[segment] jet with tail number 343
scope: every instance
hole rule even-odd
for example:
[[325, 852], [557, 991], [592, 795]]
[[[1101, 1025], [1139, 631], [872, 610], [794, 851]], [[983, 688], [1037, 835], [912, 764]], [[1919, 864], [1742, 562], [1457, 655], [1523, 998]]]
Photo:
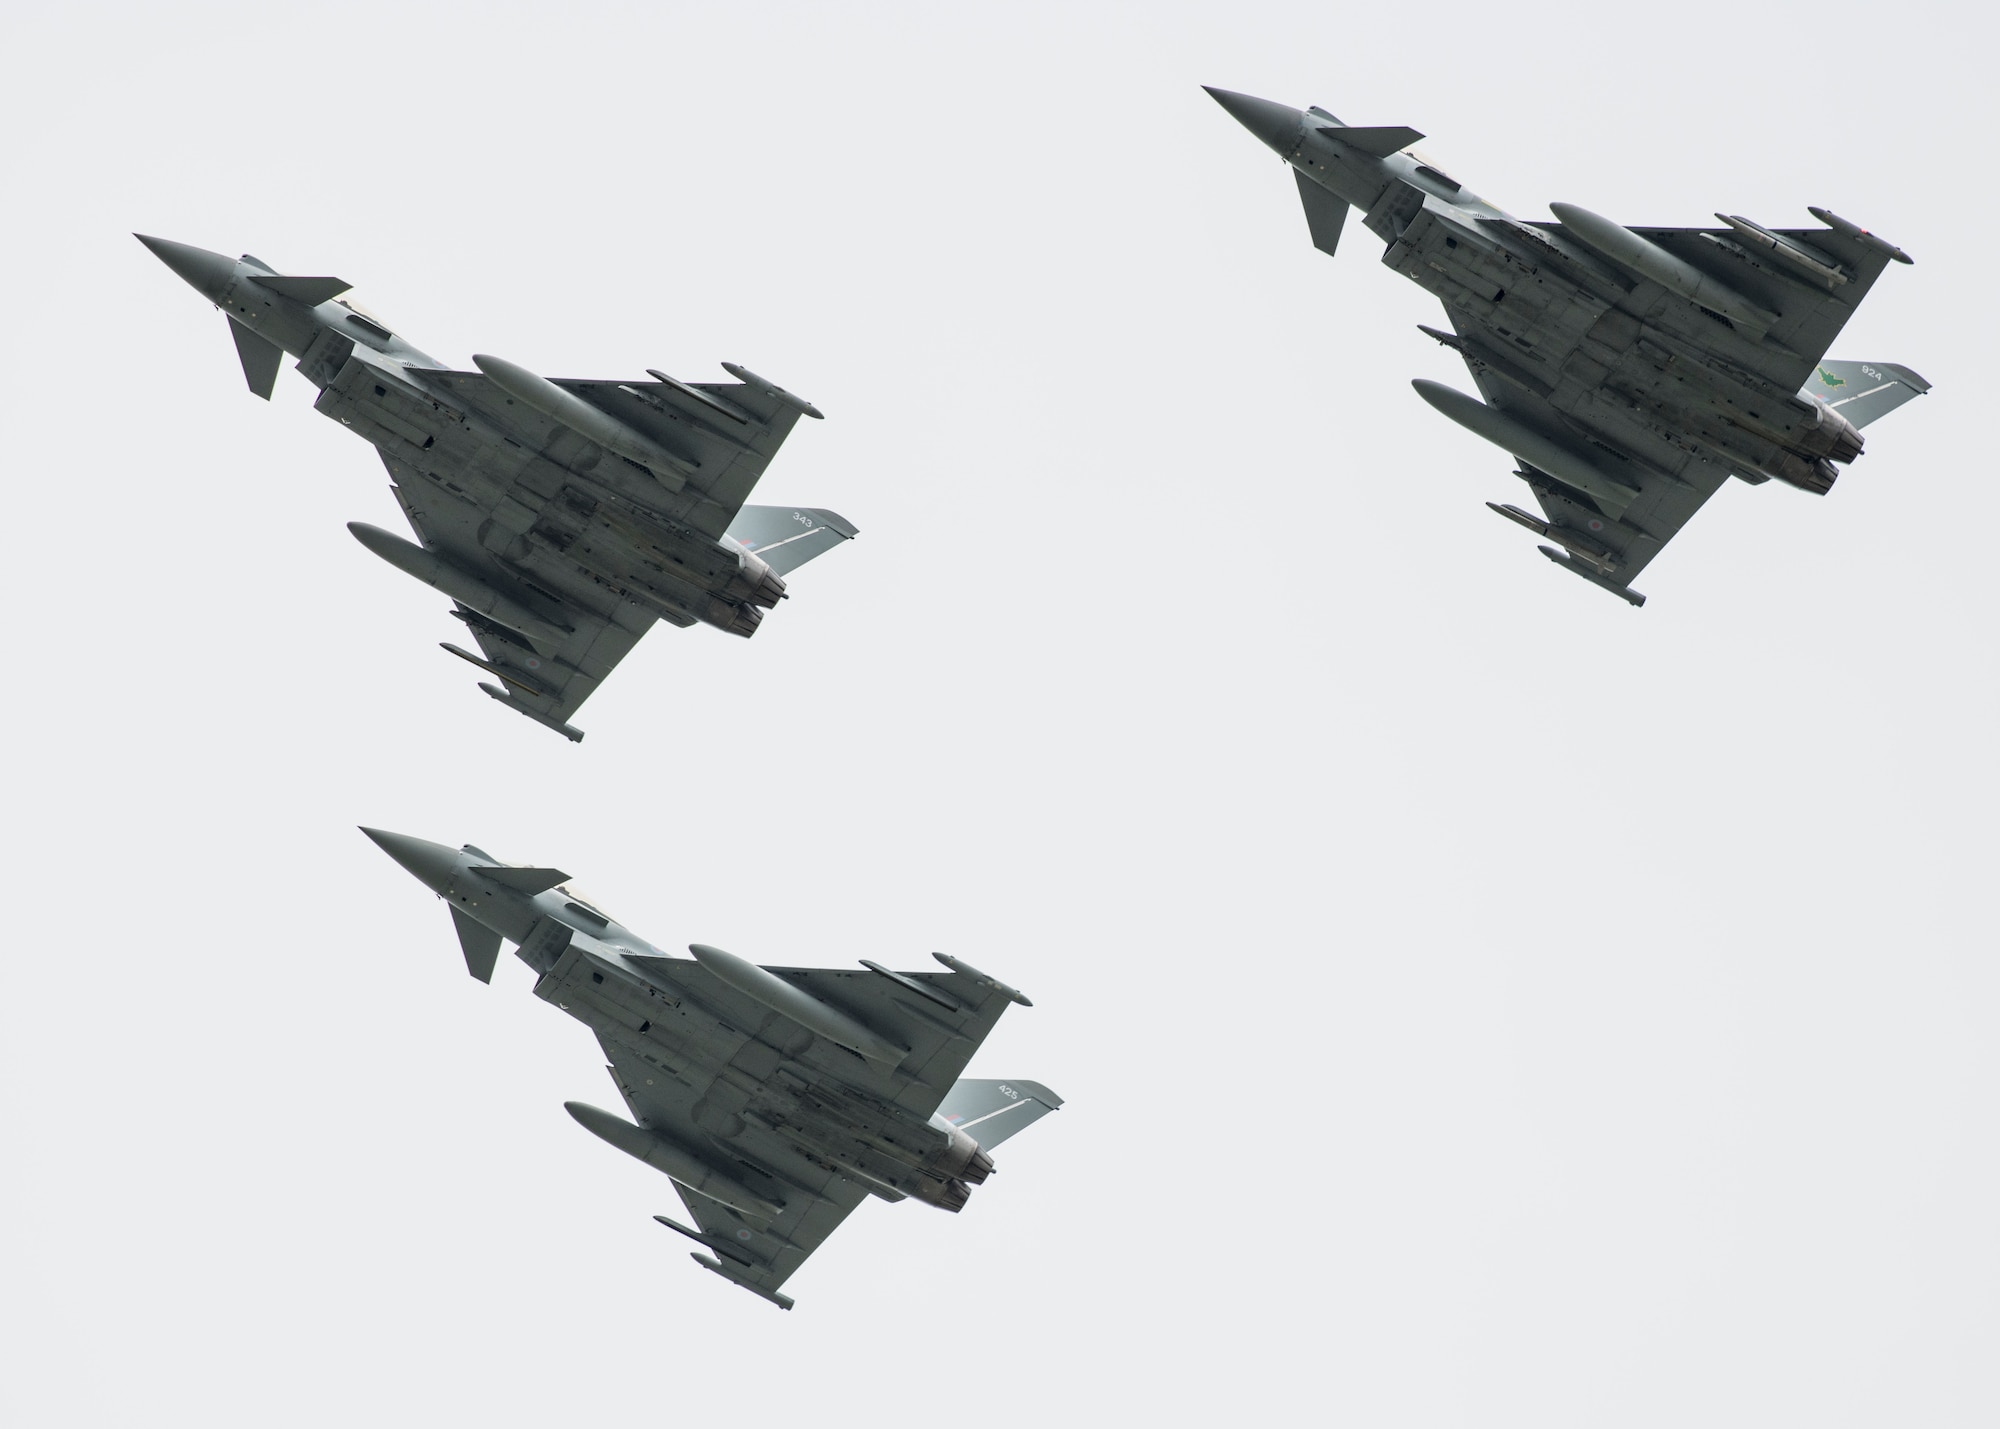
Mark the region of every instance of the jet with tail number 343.
[[1443, 301], [1451, 331], [1421, 330], [1464, 357], [1483, 400], [1424, 379], [1413, 386], [1439, 412], [1510, 453], [1543, 514], [1489, 501], [1493, 511], [1547, 539], [1540, 551], [1559, 566], [1638, 607], [1646, 600], [1630, 582], [1731, 475], [1756, 485], [1773, 479], [1821, 495], [1864, 447], [1859, 428], [1929, 389], [1923, 378], [1896, 364], [1831, 361], [1823, 354], [1889, 262], [1911, 262], [1901, 250], [1836, 214], [1814, 207], [1820, 230], [1769, 229], [1741, 216], [1717, 214], [1721, 228], [1626, 228], [1572, 204], [1551, 204], [1556, 222], [1518, 220], [1472, 193], [1412, 148], [1424, 136], [1411, 128], [1349, 126], [1327, 113], [1209, 87], [1212, 98], [1292, 167], [1314, 246], [1332, 255], [1351, 207], [1386, 248], [1382, 261]]
[[286, 353], [320, 392], [314, 407], [375, 445], [419, 544], [364, 522], [348, 526], [363, 547], [451, 598], [479, 653], [445, 642], [442, 648], [495, 678], [480, 688], [505, 706], [574, 740], [583, 738], [570, 716], [658, 619], [684, 628], [701, 622], [747, 638], [786, 592], [785, 574], [855, 535], [856, 528], [831, 510], [744, 504], [799, 417], [821, 417], [814, 407], [744, 368], [725, 363], [734, 384], [691, 384], [654, 371], [651, 382], [548, 380], [505, 359], [475, 355], [473, 372], [445, 369], [346, 296], [351, 285], [332, 277], [283, 275], [249, 254], [237, 260], [185, 244], [138, 235], [168, 267], [223, 310], [250, 389], [268, 400]]

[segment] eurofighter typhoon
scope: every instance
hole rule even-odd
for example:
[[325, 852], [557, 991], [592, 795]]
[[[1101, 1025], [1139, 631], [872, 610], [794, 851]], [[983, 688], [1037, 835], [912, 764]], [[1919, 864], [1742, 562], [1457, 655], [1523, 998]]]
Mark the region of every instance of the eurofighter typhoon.
[[441, 647], [499, 680], [479, 687], [509, 708], [578, 741], [570, 716], [658, 619], [680, 627], [703, 623], [747, 638], [787, 591], [783, 576], [857, 532], [833, 511], [744, 504], [799, 416], [821, 417], [814, 407], [744, 368], [724, 363], [735, 384], [685, 383], [655, 370], [651, 382], [548, 380], [502, 358], [474, 356], [475, 372], [446, 369], [345, 296], [351, 286], [338, 278], [282, 275], [249, 254], [238, 260], [188, 245], [137, 235], [167, 266], [223, 310], [250, 389], [268, 401], [286, 353], [320, 392], [315, 408], [374, 444], [392, 479], [392, 489], [421, 545], [364, 522], [348, 528], [368, 551], [451, 598], [480, 653], [447, 642]]
[[469, 973], [489, 983], [504, 938], [537, 975], [534, 992], [595, 1032], [631, 1119], [578, 1102], [564, 1103], [571, 1116], [594, 1135], [669, 1176], [695, 1225], [654, 1218], [700, 1245], [697, 1264], [785, 1309], [794, 1303], [778, 1289], [864, 1199], [914, 1199], [956, 1213], [994, 1170], [991, 1149], [1063, 1103], [1037, 1082], [959, 1077], [1008, 1004], [1031, 1005], [1020, 993], [947, 954], [933, 955], [948, 971], [903, 973], [864, 959], [861, 971], [762, 967], [716, 948], [693, 944], [692, 959], [668, 956], [604, 914], [555, 869], [507, 865], [471, 845], [456, 849], [402, 835], [364, 828], [369, 838], [449, 905]]
[[1773, 479], [1822, 496], [1864, 446], [1858, 429], [1929, 389], [1917, 374], [1893, 364], [1829, 361], [1823, 355], [1889, 261], [1911, 262], [1901, 250], [1838, 215], [1813, 207], [1821, 230], [1770, 229], [1741, 216], [1717, 214], [1721, 228], [1626, 228], [1572, 204], [1551, 204], [1556, 223], [1517, 220], [1466, 189], [1411, 147], [1425, 136], [1409, 128], [1348, 126], [1330, 114], [1209, 87], [1219, 104], [1292, 167], [1314, 246], [1332, 255], [1351, 206], [1386, 247], [1383, 262], [1443, 300], [1451, 330], [1420, 329], [1464, 358], [1484, 401], [1428, 380], [1413, 385], [1433, 408], [1512, 454], [1543, 515], [1489, 501], [1491, 510], [1553, 542], [1539, 550], [1562, 568], [1638, 607], [1645, 600], [1629, 583], [1731, 475], [1754, 485]]

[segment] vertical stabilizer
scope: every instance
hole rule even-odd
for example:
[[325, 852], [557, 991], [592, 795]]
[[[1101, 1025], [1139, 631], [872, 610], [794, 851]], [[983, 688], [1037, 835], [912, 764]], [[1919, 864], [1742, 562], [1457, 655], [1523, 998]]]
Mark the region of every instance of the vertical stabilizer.
[[1824, 402], [1857, 428], [1867, 425], [1929, 390], [1930, 384], [1909, 369], [1895, 364], [1858, 362], [1827, 359], [1820, 362], [1806, 383], [1803, 394]]
[[958, 1081], [940, 1105], [937, 1113], [958, 1130], [964, 1131], [986, 1149], [994, 1147], [1062, 1105], [1062, 1099], [1043, 1085], [1025, 1080], [1004, 1081], [966, 1078]]
[[773, 571], [782, 576], [857, 535], [857, 528], [834, 512], [815, 508], [745, 505], [728, 528], [726, 536], [767, 563]]

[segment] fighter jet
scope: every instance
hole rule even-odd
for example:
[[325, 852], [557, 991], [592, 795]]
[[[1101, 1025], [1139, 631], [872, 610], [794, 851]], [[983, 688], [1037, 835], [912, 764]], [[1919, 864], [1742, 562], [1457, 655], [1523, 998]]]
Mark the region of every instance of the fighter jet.
[[547, 380], [503, 358], [475, 355], [470, 373], [443, 367], [347, 296], [351, 286], [339, 278], [283, 275], [249, 254], [237, 259], [167, 240], [135, 235], [176, 273], [224, 311], [249, 388], [269, 400], [286, 353], [320, 392], [314, 407], [372, 443], [391, 476], [392, 490], [421, 544], [358, 521], [348, 528], [366, 549], [455, 601], [451, 614], [467, 626], [479, 654], [445, 641], [441, 648], [498, 679], [479, 688], [505, 706], [574, 740], [583, 738], [568, 719], [657, 619], [682, 627], [702, 623], [748, 638], [786, 592], [785, 574], [857, 534], [854, 526], [831, 510], [744, 504], [800, 415], [820, 418], [817, 408], [740, 366], [723, 362], [735, 384], [685, 383], [654, 370], [650, 382]]
[[511, 866], [469, 844], [458, 850], [399, 834], [363, 828], [368, 837], [448, 904], [470, 975], [489, 983], [504, 938], [537, 975], [534, 992], [595, 1032], [631, 1119], [575, 1101], [564, 1107], [587, 1131], [669, 1176], [695, 1225], [654, 1218], [703, 1247], [695, 1263], [786, 1310], [795, 1303], [778, 1289], [863, 1199], [916, 1200], [956, 1213], [993, 1171], [992, 1148], [1063, 1104], [1035, 1081], [968, 1079], [959, 1075], [1009, 1004], [1031, 1005], [1020, 993], [948, 954], [933, 954], [948, 971], [904, 973], [864, 959], [860, 971], [760, 966], [716, 948], [694, 944], [689, 958], [670, 956], [614, 921], [554, 868]]
[[1929, 389], [1923, 378], [1895, 364], [1830, 361], [1822, 356], [1889, 261], [1911, 262], [1901, 250], [1838, 215], [1812, 207], [1822, 230], [1769, 229], [1741, 216], [1717, 214], [1721, 228], [1626, 228], [1572, 204], [1551, 204], [1556, 223], [1516, 219], [1476, 195], [1411, 147], [1425, 136], [1408, 127], [1351, 127], [1318, 107], [1305, 110], [1210, 87], [1206, 92], [1292, 167], [1314, 246], [1334, 254], [1350, 207], [1362, 209], [1364, 225], [1387, 245], [1382, 261], [1443, 300], [1452, 331], [1420, 330], [1463, 356], [1484, 401], [1429, 380], [1412, 384], [1430, 406], [1512, 454], [1543, 515], [1488, 501], [1491, 510], [1553, 542], [1539, 550], [1560, 567], [1636, 606], [1646, 599], [1629, 584], [1730, 475], [1755, 485], [1774, 479], [1822, 496], [1863, 447], [1859, 428]]

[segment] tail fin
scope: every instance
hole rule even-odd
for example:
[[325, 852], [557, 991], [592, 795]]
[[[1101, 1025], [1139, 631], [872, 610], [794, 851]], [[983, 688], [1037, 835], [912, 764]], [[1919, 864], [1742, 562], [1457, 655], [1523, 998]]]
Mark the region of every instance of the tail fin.
[[784, 575], [858, 534], [858, 529], [836, 513], [823, 509], [745, 505], [724, 534], [766, 562], [778, 575]]
[[938, 1114], [956, 1128], [967, 1132], [985, 1149], [989, 1150], [1063, 1104], [1061, 1098], [1041, 1084], [1023, 1080], [1005, 1081], [966, 1078], [958, 1081], [938, 1109]]
[[1808, 379], [1802, 394], [1817, 399], [1837, 411], [1859, 429], [1929, 390], [1931, 385], [1909, 369], [1894, 364], [1853, 362], [1828, 359], [1819, 363], [1812, 377]]

